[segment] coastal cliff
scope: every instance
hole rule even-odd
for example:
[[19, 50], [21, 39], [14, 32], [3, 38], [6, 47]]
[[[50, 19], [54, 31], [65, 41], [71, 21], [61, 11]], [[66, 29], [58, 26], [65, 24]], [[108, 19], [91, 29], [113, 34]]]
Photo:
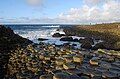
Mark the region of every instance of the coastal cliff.
[[12, 29], [8, 27], [8, 28], [4, 26], [0, 25], [0, 79], [3, 79], [5, 75], [7, 70], [7, 66], [9, 58], [11, 51], [12, 50], [17, 48], [15, 47], [22, 45], [26, 45], [31, 43], [33, 42], [29, 40], [21, 37], [18, 35], [14, 33]]

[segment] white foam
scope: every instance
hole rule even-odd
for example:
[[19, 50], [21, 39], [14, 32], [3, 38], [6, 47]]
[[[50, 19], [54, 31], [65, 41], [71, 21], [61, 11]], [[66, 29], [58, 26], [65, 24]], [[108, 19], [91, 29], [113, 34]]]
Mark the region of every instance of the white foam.
[[35, 30], [15, 30], [15, 33], [20, 35], [21, 36], [25, 38], [27, 38], [31, 40], [34, 40], [40, 38], [44, 38], [49, 39], [53, 37], [51, 36], [55, 33], [59, 33], [58, 32], [61, 34], [65, 34], [63, 31], [63, 30], [56, 31], [58, 30], [54, 28], [55, 29], [47, 29], [43, 30], [39, 29]]
[[58, 25], [53, 25], [51, 26], [41, 26], [44, 27], [61, 27]]

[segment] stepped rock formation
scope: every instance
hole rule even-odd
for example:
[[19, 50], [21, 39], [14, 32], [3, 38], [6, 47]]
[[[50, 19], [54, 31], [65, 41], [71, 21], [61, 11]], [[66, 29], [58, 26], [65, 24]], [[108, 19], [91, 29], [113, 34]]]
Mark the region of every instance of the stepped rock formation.
[[14, 33], [12, 29], [8, 27], [8, 28], [4, 26], [0, 25], [0, 79], [3, 79], [6, 73], [8, 60], [9, 60], [9, 56], [12, 49], [14, 49], [19, 45], [26, 45], [30, 43], [31, 43], [33, 42], [29, 40], [21, 37], [18, 35]]

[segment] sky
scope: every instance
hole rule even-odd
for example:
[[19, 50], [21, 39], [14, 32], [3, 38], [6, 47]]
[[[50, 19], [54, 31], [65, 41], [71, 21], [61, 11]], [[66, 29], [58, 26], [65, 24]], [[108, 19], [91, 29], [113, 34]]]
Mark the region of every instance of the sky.
[[0, 3], [0, 22], [1, 24], [18, 23], [41, 23], [39, 24], [48, 23], [63, 23], [78, 24], [95, 23], [101, 23], [120, 22], [120, 0], [1, 0]]

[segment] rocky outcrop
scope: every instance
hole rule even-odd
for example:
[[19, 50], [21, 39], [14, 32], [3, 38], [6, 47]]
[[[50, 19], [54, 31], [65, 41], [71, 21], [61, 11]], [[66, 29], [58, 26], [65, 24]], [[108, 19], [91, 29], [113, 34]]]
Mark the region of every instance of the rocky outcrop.
[[102, 49], [115, 50], [120, 50], [120, 45], [117, 43], [113, 44], [106, 42], [102, 42], [98, 43], [94, 46], [92, 48], [93, 50]]
[[42, 38], [38, 38], [38, 41], [45, 41], [49, 39]]
[[63, 37], [59, 40], [62, 41], [73, 41], [75, 40], [71, 37], [65, 36], [67, 37]]
[[94, 45], [92, 49], [94, 50], [101, 49], [105, 49], [106, 48], [103, 42], [99, 42], [101, 43], [97, 43], [95, 46]]
[[60, 37], [65, 36], [65, 34], [55, 33], [51, 36], [54, 37]]
[[30, 43], [31, 43], [33, 42], [29, 40], [21, 37], [18, 35], [14, 33], [12, 29], [8, 27], [8, 28], [5, 27], [0, 25], [0, 65], [1, 63], [0, 68], [0, 79], [3, 79], [6, 73], [8, 60], [9, 60], [9, 56], [12, 49], [14, 49], [19, 45], [26, 45]]
[[87, 42], [85, 42], [81, 44], [81, 48], [89, 49], [93, 48], [92, 47], [91, 43]]
[[82, 43], [87, 43], [85, 42], [92, 44], [93, 45], [94, 44], [94, 40], [91, 38], [87, 37], [83, 39], [79, 39], [79, 42]]

